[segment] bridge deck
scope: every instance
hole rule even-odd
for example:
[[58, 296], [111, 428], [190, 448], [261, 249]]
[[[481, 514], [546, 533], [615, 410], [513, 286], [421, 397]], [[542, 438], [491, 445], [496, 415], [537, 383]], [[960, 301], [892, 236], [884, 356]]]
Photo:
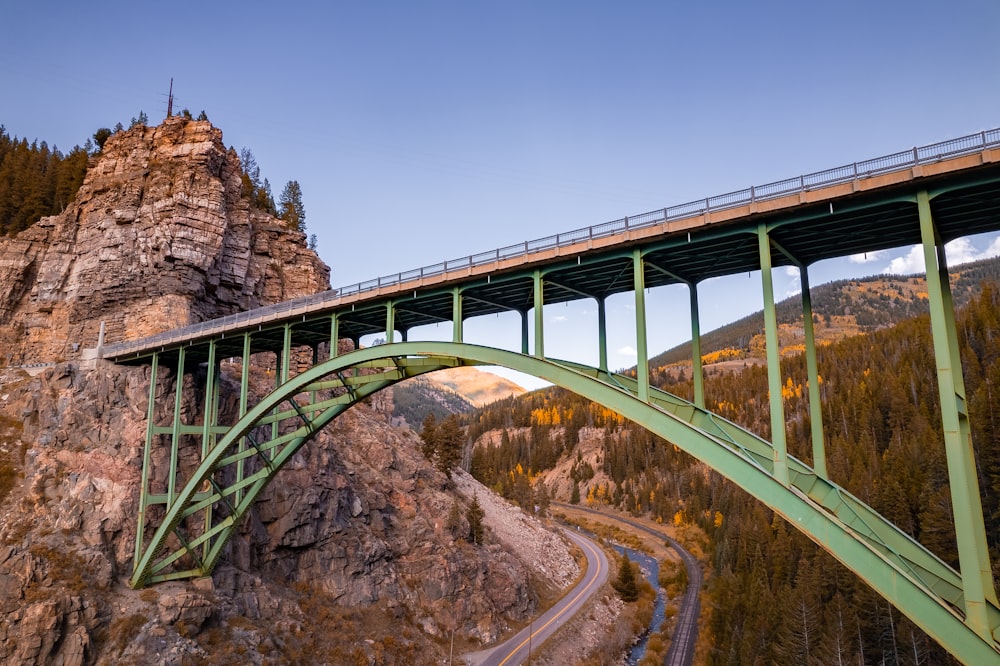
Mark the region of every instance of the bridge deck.
[[[330, 322], [324, 315], [338, 313], [340, 337], [354, 337], [386, 331], [386, 302], [393, 302], [395, 328], [400, 331], [427, 324], [452, 321], [454, 288], [461, 289], [463, 318], [510, 311], [526, 312], [534, 306], [534, 270], [544, 273], [544, 300], [546, 305], [584, 298], [600, 298], [633, 290], [631, 251], [638, 246], [643, 252], [647, 288], [760, 270], [756, 230], [764, 224], [775, 247], [774, 265], [810, 265], [820, 260], [921, 243], [915, 192], [930, 191], [935, 223], [944, 241], [1000, 229], [1000, 129], [977, 135], [704, 200], [468, 257], [209, 321], [138, 340], [105, 346], [102, 357], [121, 363], [147, 362], [150, 353], [216, 337], [221, 356], [242, 354], [241, 333], [254, 330], [254, 351], [281, 349], [284, 333], [274, 327], [294, 320], [293, 344], [310, 346], [330, 340]], [[913, 154], [907, 163], [900, 156]]]

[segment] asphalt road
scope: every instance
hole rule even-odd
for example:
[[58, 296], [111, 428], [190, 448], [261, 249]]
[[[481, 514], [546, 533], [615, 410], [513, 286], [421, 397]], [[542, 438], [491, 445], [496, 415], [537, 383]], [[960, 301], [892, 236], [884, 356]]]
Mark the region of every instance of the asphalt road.
[[700, 612], [700, 601], [699, 594], [703, 581], [703, 572], [696, 558], [673, 539], [664, 533], [632, 520], [620, 516], [575, 505], [564, 505], [552, 502], [552, 506], [562, 506], [566, 508], [599, 515], [620, 522], [664, 540], [678, 553], [684, 563], [688, 576], [688, 585], [680, 603], [674, 634], [664, 662], [666, 666], [691, 666], [694, 656], [698, 627], [698, 619]]
[[466, 663], [472, 666], [513, 666], [524, 663], [528, 658], [529, 650], [536, 650], [585, 604], [601, 587], [608, 578], [609, 564], [606, 556], [599, 546], [591, 540], [571, 530], [564, 528], [565, 534], [582, 549], [587, 559], [586, 573], [580, 582], [556, 604], [540, 617], [533, 620], [531, 624], [503, 643], [490, 649], [468, 654], [463, 657]]

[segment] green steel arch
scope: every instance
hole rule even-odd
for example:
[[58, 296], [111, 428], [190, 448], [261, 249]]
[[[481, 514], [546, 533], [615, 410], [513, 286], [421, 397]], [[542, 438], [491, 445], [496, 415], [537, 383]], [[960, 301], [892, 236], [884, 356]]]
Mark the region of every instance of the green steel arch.
[[161, 581], [209, 574], [255, 498], [293, 455], [321, 429], [356, 402], [406, 378], [459, 365], [492, 365], [508, 367], [545, 380], [612, 409], [701, 460], [768, 506], [838, 559], [965, 664], [1000, 663], [1000, 609], [987, 601], [986, 628], [967, 618], [961, 575], [865, 504], [800, 461], [788, 457], [788, 486], [774, 472], [775, 454], [770, 443], [689, 402], [657, 390], [642, 391], [634, 379], [585, 366], [469, 344], [450, 342], [401, 342], [364, 349], [332, 358], [286, 381], [249, 411], [203, 454], [201, 463], [166, 508], [162, 520], [136, 562], [131, 584], [135, 588]]

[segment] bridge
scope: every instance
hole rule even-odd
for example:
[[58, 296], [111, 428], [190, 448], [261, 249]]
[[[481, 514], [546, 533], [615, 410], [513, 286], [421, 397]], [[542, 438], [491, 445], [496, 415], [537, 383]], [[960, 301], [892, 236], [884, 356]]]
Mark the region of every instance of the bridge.
[[[465, 365], [505, 366], [537, 377], [607, 406], [692, 454], [768, 506], [837, 558], [964, 663], [1000, 663], [1000, 607], [994, 587], [972, 445], [944, 244], [962, 236], [1000, 230], [1000, 128], [502, 248], [139, 339], [99, 346], [98, 355], [113, 362], [152, 366], [132, 587], [209, 574], [257, 495], [315, 434], [353, 404], [397, 382], [429, 372]], [[914, 244], [923, 247], [947, 461], [961, 570], [952, 568], [832, 480], [827, 467], [809, 284], [809, 266], [820, 260]], [[698, 287], [705, 279], [760, 270], [763, 296], [771, 429], [770, 442], [706, 410], [700, 346]], [[787, 450], [772, 269], [783, 265], [800, 268], [812, 446], [811, 461], [796, 460]], [[647, 287], [687, 284], [690, 300], [694, 398], [690, 403], [650, 385], [645, 296]], [[593, 298], [598, 308], [598, 366], [589, 367], [552, 358], [545, 351], [544, 305]], [[637, 366], [634, 377], [608, 370], [606, 301], [611, 295], [634, 293]], [[470, 318], [510, 311], [521, 315], [520, 353], [473, 344], [464, 340], [463, 325]], [[227, 358], [240, 368], [239, 414], [228, 423], [220, 423], [220, 371]], [[274, 358], [274, 391], [252, 405], [249, 396], [251, 356]], [[202, 416], [189, 424], [181, 417], [184, 375], [197, 374]], [[418, 327], [438, 322], [451, 326], [451, 341], [409, 340]], [[156, 396], [169, 394], [173, 393], [172, 417], [156, 423]], [[386, 344], [360, 349], [361, 337], [383, 334]], [[153, 449], [169, 451], [169, 463], [154, 464]], [[181, 452], [199, 458], [195, 470], [181, 464]], [[354, 351], [339, 353], [340, 339], [354, 340]]]

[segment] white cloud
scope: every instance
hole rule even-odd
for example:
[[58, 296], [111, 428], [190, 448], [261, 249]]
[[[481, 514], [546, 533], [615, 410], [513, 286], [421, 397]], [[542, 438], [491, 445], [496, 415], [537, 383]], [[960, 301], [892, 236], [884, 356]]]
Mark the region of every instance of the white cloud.
[[637, 358], [637, 350], [630, 345], [626, 345], [618, 349], [617, 352], [618, 355], [627, 357], [632, 358]]
[[882, 259], [886, 255], [886, 251], [880, 251], [876, 251], [852, 255], [848, 256], [848, 260], [852, 263], [861, 264], [871, 263]]
[[984, 254], [986, 258], [1000, 256], [1000, 236], [997, 236], [989, 246], [986, 250]]
[[[951, 267], [1000, 255], [1000, 236], [997, 236], [984, 251], [979, 251], [968, 238], [959, 238], [947, 243], [945, 247], [948, 265]], [[923, 273], [925, 269], [924, 264], [923, 247], [918, 245], [911, 247], [907, 253], [901, 257], [894, 258], [883, 271], [887, 273], [901, 275], [916, 273]]]
[[785, 273], [788, 277], [797, 278], [800, 276], [800, 269], [796, 266], [785, 266]]
[[561, 323], [567, 321], [568, 321], [568, 317], [564, 315], [556, 315], [550, 319], [551, 322], [556, 323]]
[[924, 262], [922, 246], [913, 246], [908, 253], [901, 257], [893, 258], [883, 272], [891, 274], [902, 275], [924, 272]]

